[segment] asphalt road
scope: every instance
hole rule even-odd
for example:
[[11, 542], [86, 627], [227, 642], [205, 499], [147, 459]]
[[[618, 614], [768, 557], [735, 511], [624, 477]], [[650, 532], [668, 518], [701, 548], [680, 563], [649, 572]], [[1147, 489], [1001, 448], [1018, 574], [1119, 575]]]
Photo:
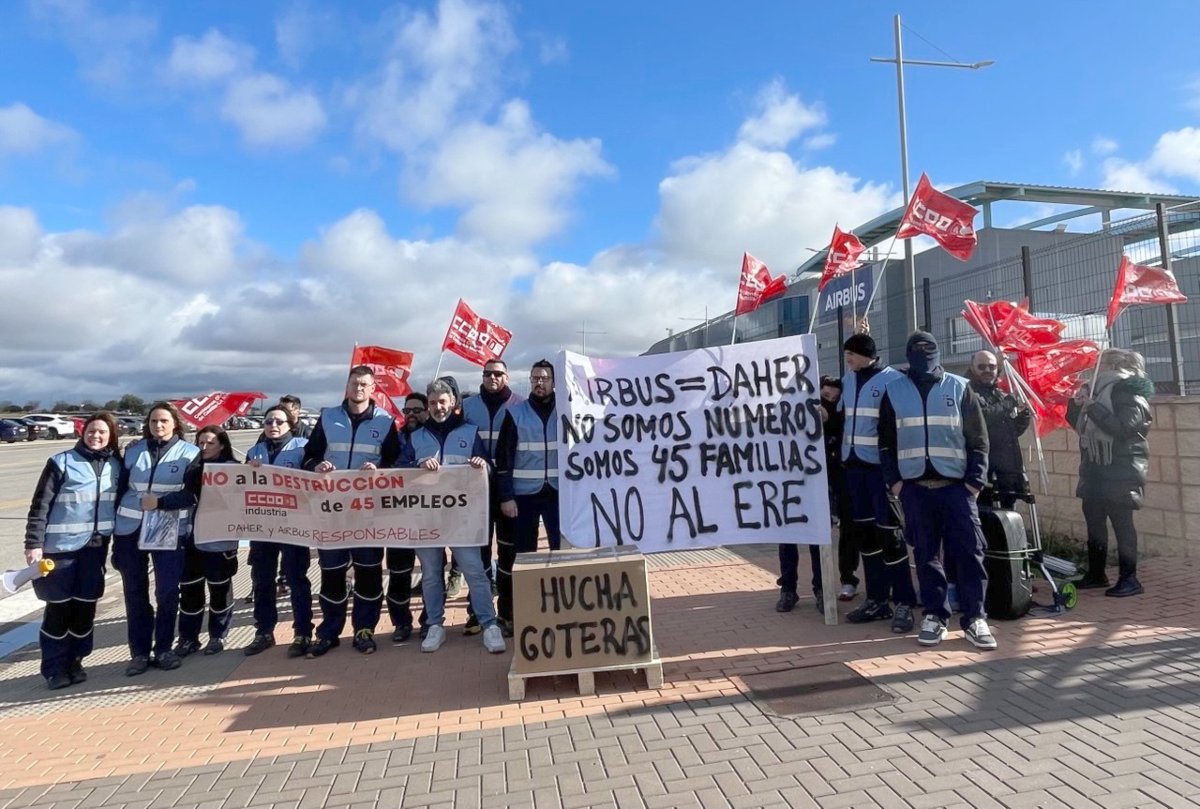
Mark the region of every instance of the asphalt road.
[[[25, 523], [33, 491], [48, 458], [73, 446], [74, 442], [67, 440], [40, 440], [0, 445], [0, 571], [24, 566], [24, 539]], [[256, 429], [230, 432], [233, 446], [242, 453], [251, 447], [260, 433]], [[137, 439], [130, 437], [122, 439], [122, 446]], [[0, 600], [8, 595], [0, 587]]]

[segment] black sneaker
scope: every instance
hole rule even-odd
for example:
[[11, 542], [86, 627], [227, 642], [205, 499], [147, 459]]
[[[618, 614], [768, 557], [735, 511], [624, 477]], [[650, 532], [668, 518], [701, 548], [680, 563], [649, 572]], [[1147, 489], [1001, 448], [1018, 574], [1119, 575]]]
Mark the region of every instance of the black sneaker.
[[311, 639], [307, 636], [296, 635], [287, 650], [287, 654], [288, 658], [299, 658], [305, 656], [311, 644]]
[[496, 623], [499, 626], [504, 637], [511, 638], [514, 636], [514, 629], [512, 621], [498, 618]]
[[68, 674], [58, 674], [47, 677], [47, 685], [49, 690], [59, 690], [70, 686], [74, 682]]
[[427, 637], [429, 630], [429, 624], [421, 624], [419, 631], [419, 637], [422, 641]]
[[364, 628], [357, 631], [354, 638], [353, 643], [354, 648], [362, 654], [366, 655], [373, 654], [378, 648], [373, 636], [373, 631], [369, 628]]
[[219, 638], [211, 638], [203, 651], [203, 655], [208, 656], [212, 656], [221, 653], [225, 647], [223, 640]]
[[72, 684], [79, 684], [87, 681], [88, 675], [85, 669], [83, 668], [81, 659], [76, 659], [69, 665], [68, 674], [71, 680]]
[[177, 643], [174, 649], [174, 653], [181, 658], [185, 657], [201, 650], [201, 645], [198, 640], [185, 640], [181, 639]]
[[895, 609], [891, 627], [892, 632], [898, 634], [906, 634], [912, 631], [915, 623], [913, 609], [910, 605], [904, 604], [898, 604]]
[[452, 571], [448, 574], [445, 591], [445, 595], [447, 599], [453, 599], [458, 597], [462, 591], [462, 574], [456, 571]]
[[847, 621], [851, 623], [865, 623], [882, 620], [887, 620], [893, 618], [893, 612], [888, 604], [867, 599], [861, 606], [847, 614]]
[[923, 646], [937, 646], [946, 637], [947, 631], [946, 624], [942, 622], [939, 618], [933, 615], [925, 615], [918, 636], [918, 643]]
[[483, 630], [476, 616], [472, 614], [468, 618], [468, 620], [464, 627], [463, 635], [472, 636], [481, 633]]
[[130, 677], [144, 674], [148, 669], [150, 664], [148, 656], [139, 655], [133, 657], [127, 665], [124, 671], [125, 675]]
[[309, 645], [306, 652], [307, 659], [314, 659], [323, 656], [332, 649], [340, 646], [340, 638], [334, 638], [330, 639], [322, 638], [317, 638], [314, 642]]
[[275, 645], [275, 640], [273, 634], [256, 634], [252, 641], [243, 651], [246, 656], [253, 656], [261, 653], [271, 648]]
[[180, 657], [172, 651], [167, 651], [157, 655], [154, 664], [159, 669], [165, 671], [175, 670], [181, 667], [182, 661]]
[[408, 641], [411, 637], [413, 630], [412, 625], [404, 625], [396, 627], [392, 635], [392, 643], [397, 646], [402, 645]]
[[823, 591], [817, 590], [813, 592], [815, 603], [815, 609], [819, 614], [824, 615], [825, 613], [825, 607]]
[[798, 602], [798, 596], [795, 591], [781, 588], [780, 595], [775, 608], [778, 613], [791, 612]]
[[1105, 591], [1105, 596], [1112, 597], [1126, 597], [1139, 595], [1144, 593], [1144, 589], [1135, 577], [1131, 576], [1119, 578], [1117, 584]]

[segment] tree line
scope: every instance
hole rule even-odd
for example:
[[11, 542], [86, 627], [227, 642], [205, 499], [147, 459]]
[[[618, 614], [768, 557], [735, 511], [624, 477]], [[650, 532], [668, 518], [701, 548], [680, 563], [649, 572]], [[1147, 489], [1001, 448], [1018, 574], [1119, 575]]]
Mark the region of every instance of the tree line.
[[[147, 404], [142, 398], [132, 394], [126, 394], [118, 399], [110, 400], [102, 404], [90, 399], [77, 403], [72, 403], [65, 400], [58, 400], [49, 408], [49, 412], [60, 413], [91, 413], [101, 410], [141, 415], [145, 413]], [[29, 413], [43, 410], [41, 400], [30, 400], [20, 405], [10, 400], [0, 400], [0, 413]]]

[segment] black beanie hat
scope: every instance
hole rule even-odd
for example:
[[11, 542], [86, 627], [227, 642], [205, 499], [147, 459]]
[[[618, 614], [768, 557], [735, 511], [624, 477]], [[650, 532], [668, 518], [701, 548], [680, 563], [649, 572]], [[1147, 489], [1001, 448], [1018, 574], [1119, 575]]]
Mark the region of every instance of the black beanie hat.
[[860, 333], [853, 335], [846, 340], [843, 346], [843, 350], [851, 352], [870, 359], [875, 359], [877, 356], [877, 350], [875, 342], [869, 335]]

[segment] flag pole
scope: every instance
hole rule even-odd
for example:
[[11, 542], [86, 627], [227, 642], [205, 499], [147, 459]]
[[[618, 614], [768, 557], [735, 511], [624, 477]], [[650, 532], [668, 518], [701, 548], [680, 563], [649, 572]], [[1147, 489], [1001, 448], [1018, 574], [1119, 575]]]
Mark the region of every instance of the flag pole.
[[738, 316], [735, 309], [733, 320], [731, 339], [730, 345], [732, 346], [736, 344], [736, 333], [738, 320]]
[[821, 294], [819, 287], [814, 298], [814, 302], [813, 311], [808, 330], [808, 333], [813, 333], [814, 326], [819, 312], [819, 305]]
[[[1010, 379], [1015, 381], [1014, 389], [1020, 396], [1025, 405], [1034, 411], [1029, 395], [1031, 388], [1027, 392], [1028, 383], [1012, 367], [1006, 355], [1003, 361], [1006, 373]], [[1042, 484], [1043, 494], [1048, 494], [1049, 487], [1043, 448], [1037, 428], [1037, 420], [1035, 412], [1034, 423], [1034, 440], [1039, 466], [1039, 478]]]
[[[893, 236], [883, 260], [885, 269], [890, 258], [891, 253], [897, 240], [898, 232], [899, 228]], [[873, 287], [871, 296], [864, 307], [864, 316], [868, 315], [870, 307], [879, 288], [878, 278]]]
[[853, 322], [854, 322], [856, 329], [858, 324], [857, 309], [857, 302], [856, 273], [857, 267], [851, 268], [851, 289], [852, 311]]
[[441, 368], [443, 363], [445, 350], [444, 352], [444, 348], [439, 354], [439, 359], [435, 371], [433, 378], [435, 380], [439, 378]]

